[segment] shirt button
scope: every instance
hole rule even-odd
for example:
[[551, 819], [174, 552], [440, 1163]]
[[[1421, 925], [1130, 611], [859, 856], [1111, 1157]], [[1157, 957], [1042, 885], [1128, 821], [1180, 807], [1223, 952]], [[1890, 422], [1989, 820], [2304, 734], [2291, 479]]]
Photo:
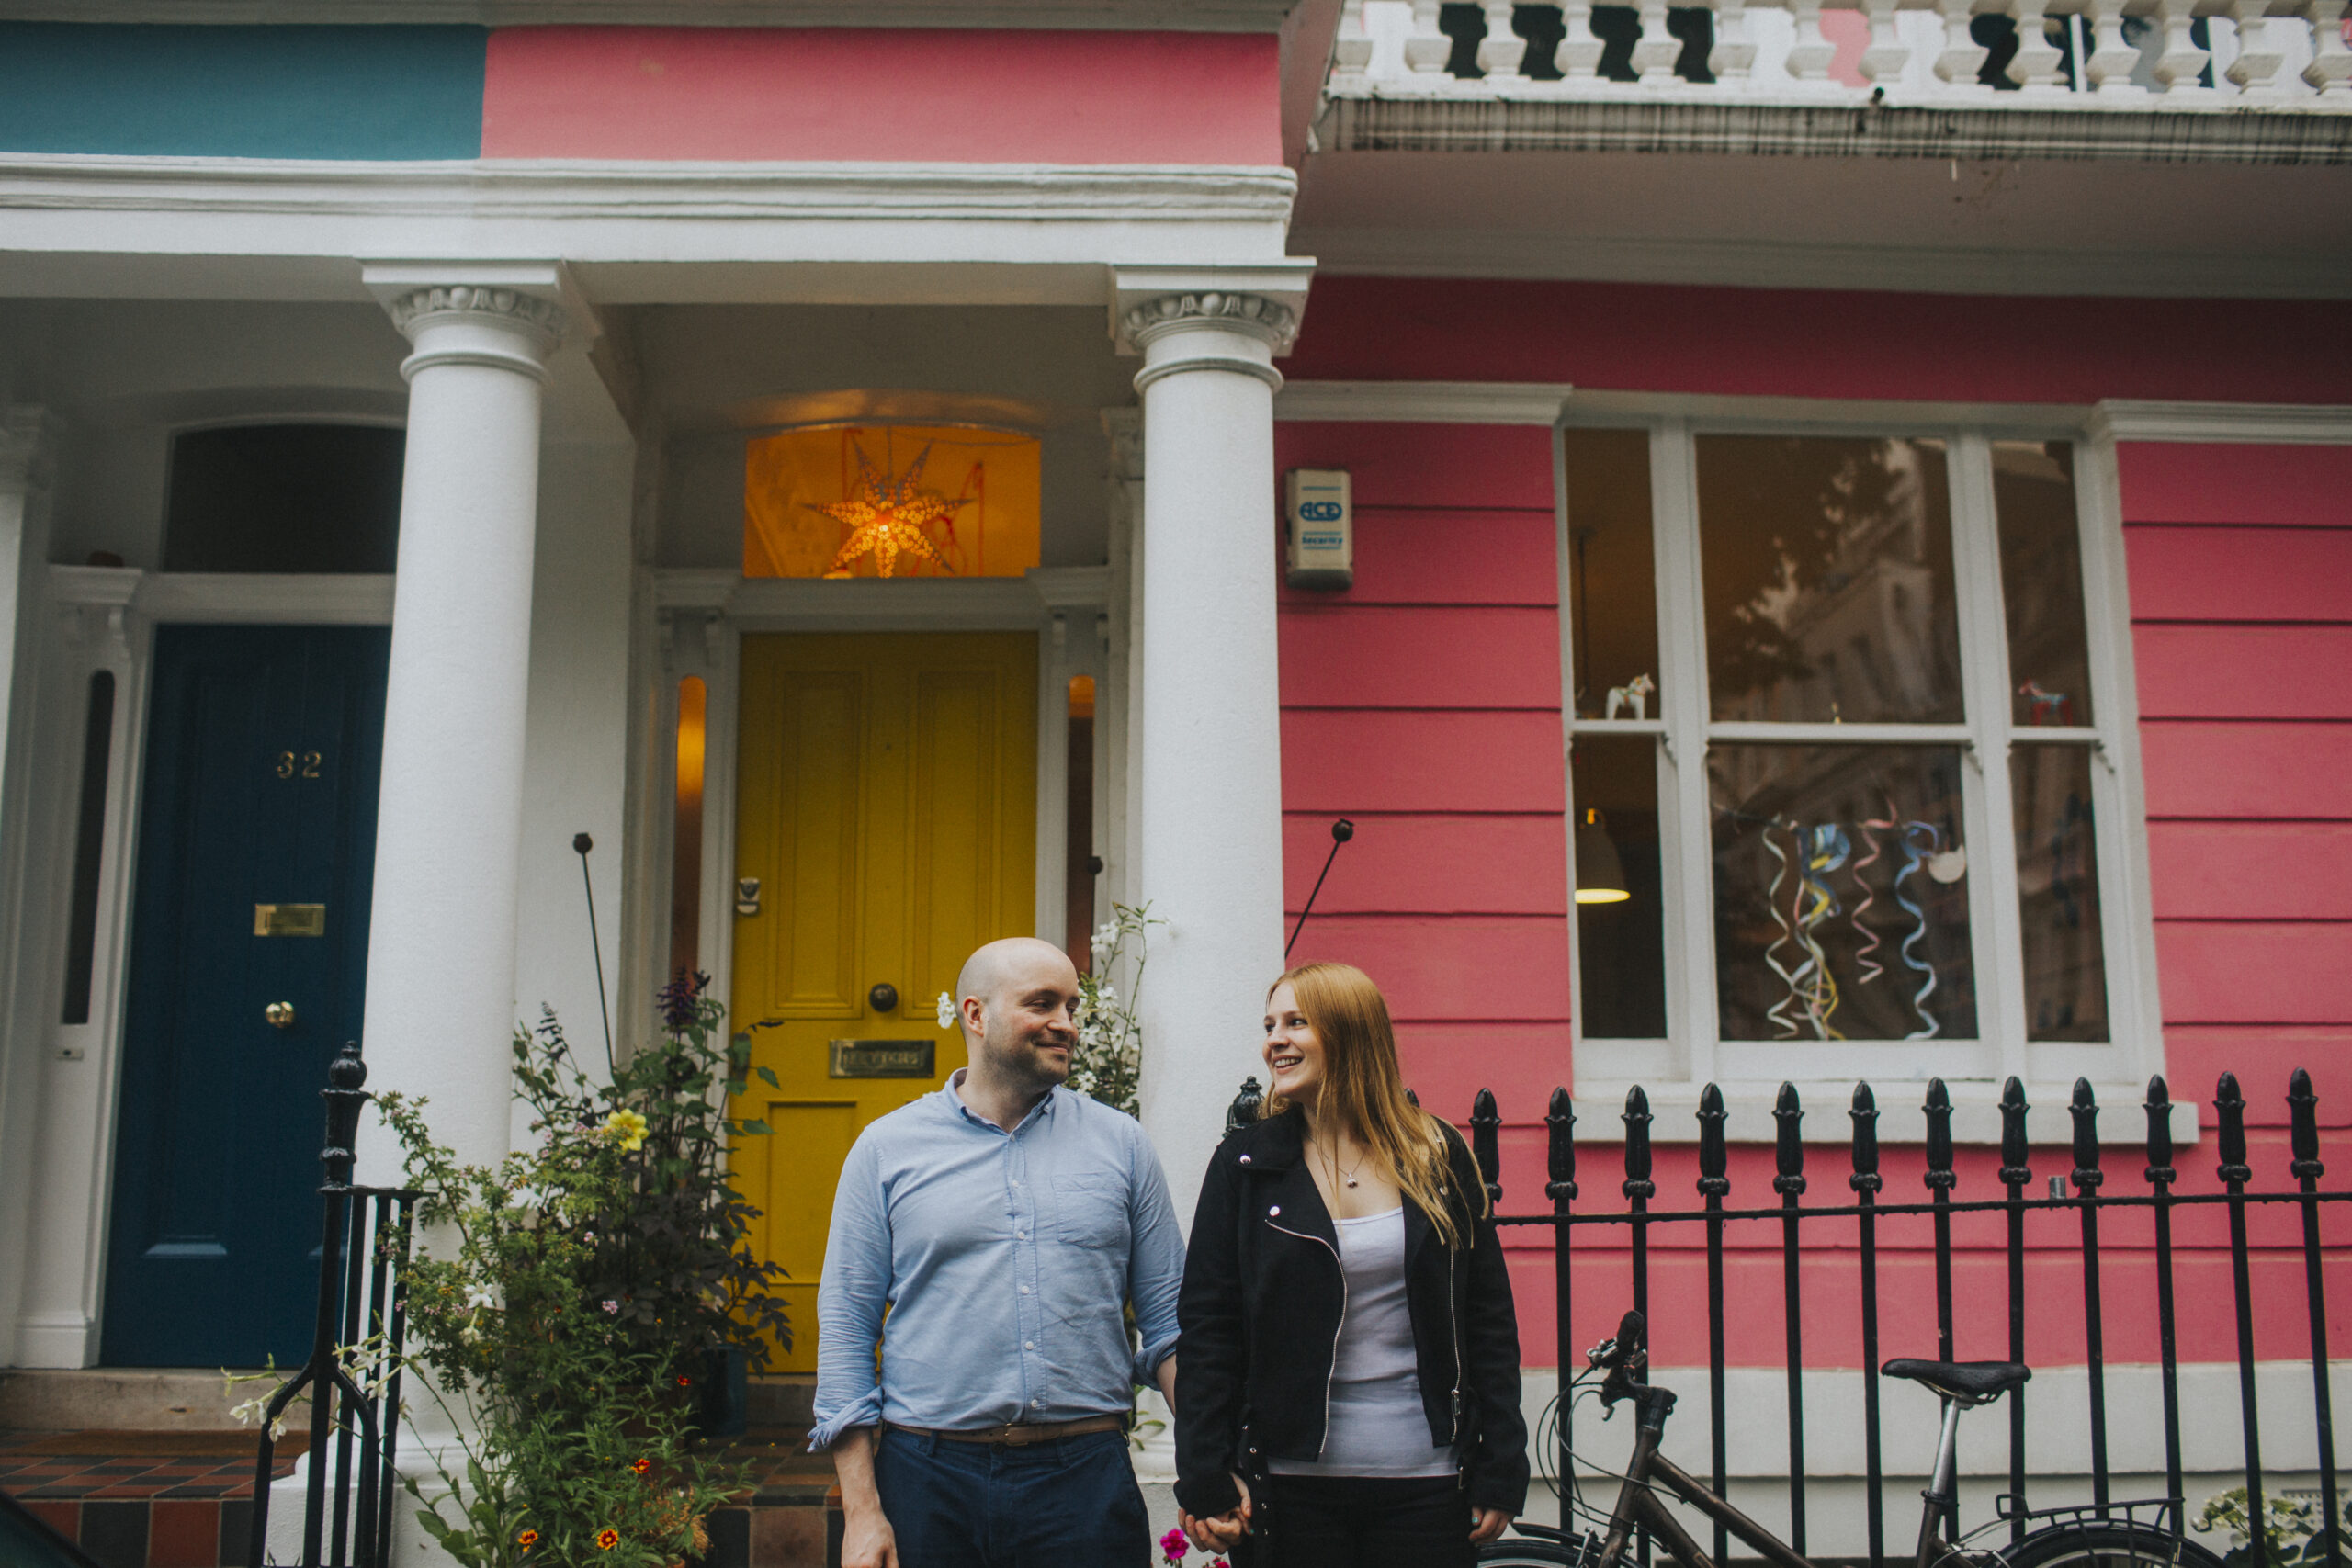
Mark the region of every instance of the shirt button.
[[1032, 1402], [1032, 1408], [1042, 1408], [1044, 1402], [1041, 1398], [1035, 1398]]
[[1023, 1350], [1034, 1350], [1035, 1347], [1033, 1341], [1029, 1341], [1023, 1340]]
[[1031, 1294], [1031, 1287], [1024, 1283], [1020, 1286], [1020, 1293], [1024, 1295]]
[[1026, 1240], [1026, 1234], [1025, 1230], [1016, 1230], [1016, 1239]]

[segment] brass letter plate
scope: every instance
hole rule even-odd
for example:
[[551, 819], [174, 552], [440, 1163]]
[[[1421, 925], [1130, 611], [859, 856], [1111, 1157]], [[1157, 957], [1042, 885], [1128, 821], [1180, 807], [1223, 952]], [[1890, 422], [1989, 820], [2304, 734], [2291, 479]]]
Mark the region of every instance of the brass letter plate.
[[859, 1040], [835, 1039], [829, 1042], [830, 1052], [829, 1077], [835, 1078], [909, 1078], [926, 1079], [934, 1077], [934, 1040]]
[[323, 937], [326, 926], [326, 906], [322, 904], [255, 904], [253, 934], [258, 937]]

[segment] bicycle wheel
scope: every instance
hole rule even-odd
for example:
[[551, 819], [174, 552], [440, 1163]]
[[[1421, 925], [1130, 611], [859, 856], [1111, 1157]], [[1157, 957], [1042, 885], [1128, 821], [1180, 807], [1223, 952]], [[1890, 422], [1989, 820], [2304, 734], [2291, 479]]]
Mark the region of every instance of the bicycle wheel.
[[1537, 1526], [1542, 1535], [1510, 1537], [1480, 1546], [1476, 1562], [1483, 1568], [1569, 1568], [1598, 1560], [1601, 1550], [1601, 1540], [1589, 1533], [1568, 1534]]
[[2220, 1558], [2203, 1547], [2162, 1529], [2124, 1521], [2054, 1525], [2035, 1531], [1998, 1554], [2008, 1568], [2222, 1568]]

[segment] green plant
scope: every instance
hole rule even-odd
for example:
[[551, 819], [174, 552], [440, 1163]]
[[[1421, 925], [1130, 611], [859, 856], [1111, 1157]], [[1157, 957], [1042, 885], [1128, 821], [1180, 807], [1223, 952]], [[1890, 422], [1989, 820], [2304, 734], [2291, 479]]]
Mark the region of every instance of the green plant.
[[[2255, 1547], [2247, 1489], [2240, 1486], [2209, 1499], [2192, 1527], [2202, 1533], [2226, 1528], [2232, 1545], [2222, 1558], [2226, 1568], [2310, 1568], [2327, 1560], [2327, 1543], [2322, 1529], [2326, 1518], [2317, 1502], [2271, 1494], [2265, 1495], [2263, 1539], [2259, 1551]], [[2346, 1520], [2338, 1525], [2339, 1539], [2352, 1532], [2352, 1506], [2346, 1506]]]

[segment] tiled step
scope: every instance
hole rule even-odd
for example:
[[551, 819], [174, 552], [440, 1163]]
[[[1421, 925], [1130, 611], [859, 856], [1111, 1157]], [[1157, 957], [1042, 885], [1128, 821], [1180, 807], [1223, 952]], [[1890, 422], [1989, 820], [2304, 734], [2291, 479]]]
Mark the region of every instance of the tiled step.
[[[842, 1516], [831, 1460], [806, 1452], [808, 1427], [802, 1424], [752, 1427], [729, 1448], [753, 1465], [752, 1488], [733, 1505], [716, 1511], [707, 1522], [712, 1544], [701, 1568], [835, 1568], [840, 1560]], [[757, 1393], [752, 1404], [755, 1420], [762, 1410]]]
[[[0, 1484], [32, 1513], [107, 1568], [217, 1568], [243, 1562], [251, 1522], [255, 1444], [252, 1434], [174, 1431], [28, 1431], [0, 1432]], [[274, 1475], [289, 1474], [305, 1444], [301, 1435], [290, 1434], [277, 1452]]]

